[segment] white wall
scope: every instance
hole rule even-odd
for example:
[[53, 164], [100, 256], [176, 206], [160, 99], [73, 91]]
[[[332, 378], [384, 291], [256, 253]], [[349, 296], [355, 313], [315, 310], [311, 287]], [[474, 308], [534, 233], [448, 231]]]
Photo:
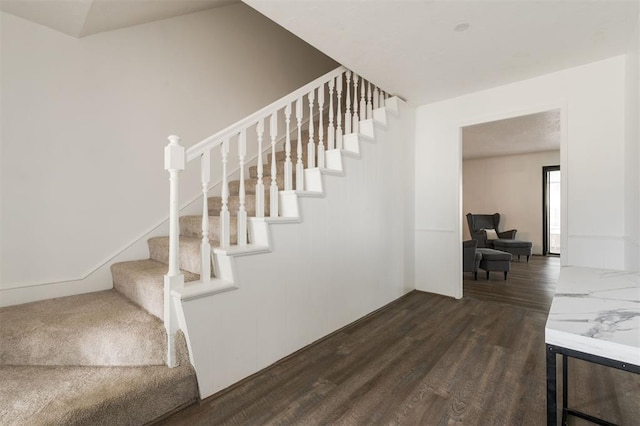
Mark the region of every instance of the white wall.
[[625, 55], [440, 102], [419, 107], [416, 113], [416, 289], [458, 297], [462, 297], [460, 241], [462, 237], [461, 222], [461, 126], [479, 123], [557, 108], [561, 109], [562, 130], [561, 165], [563, 172], [563, 264], [622, 269], [625, 265], [625, 159]]
[[388, 130], [376, 129], [376, 141], [360, 141], [361, 158], [343, 157], [344, 176], [324, 175], [324, 198], [299, 198], [301, 223], [271, 224], [269, 231], [272, 253], [234, 258], [237, 290], [184, 302], [183, 306], [202, 398], [222, 389], [412, 290], [412, 265], [407, 269], [406, 259], [413, 259], [413, 247], [406, 247], [407, 230], [412, 230], [411, 183], [413, 177], [406, 165], [412, 158], [414, 122], [412, 109], [402, 104], [399, 117], [388, 117]]
[[[2, 13], [2, 226], [2, 289], [59, 282], [68, 294], [110, 287], [109, 274], [91, 277], [94, 271], [167, 217], [168, 180], [163, 167], [163, 151], [168, 134], [179, 134], [188, 147], [337, 66], [333, 61], [243, 4], [239, 4], [77, 39], [8, 14]], [[196, 166], [184, 175], [182, 200], [192, 199], [198, 190]], [[44, 285], [33, 289], [49, 295], [62, 295]]]
[[627, 202], [625, 210], [626, 264], [627, 269], [640, 270], [640, 110], [639, 106], [640, 90], [640, 14], [635, 32], [632, 38], [627, 57], [625, 90], [626, 102], [625, 181], [625, 198]]
[[544, 152], [463, 160], [463, 215], [462, 220], [463, 240], [471, 239], [465, 215], [469, 212], [479, 214], [492, 214], [496, 212], [501, 214], [500, 230], [517, 229], [517, 239], [533, 242], [533, 254], [542, 254], [542, 236], [543, 232], [542, 209], [542, 166], [560, 165], [560, 151], [548, 151]]

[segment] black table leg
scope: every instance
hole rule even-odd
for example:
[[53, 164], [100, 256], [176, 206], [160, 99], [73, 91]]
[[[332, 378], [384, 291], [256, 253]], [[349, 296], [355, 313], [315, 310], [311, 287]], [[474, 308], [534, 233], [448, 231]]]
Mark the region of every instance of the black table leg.
[[557, 391], [556, 368], [556, 353], [554, 349], [551, 345], [546, 345], [547, 350], [546, 357], [547, 390], [547, 426], [557, 426]]
[[566, 354], [562, 354], [562, 425], [567, 425], [568, 401], [568, 358]]

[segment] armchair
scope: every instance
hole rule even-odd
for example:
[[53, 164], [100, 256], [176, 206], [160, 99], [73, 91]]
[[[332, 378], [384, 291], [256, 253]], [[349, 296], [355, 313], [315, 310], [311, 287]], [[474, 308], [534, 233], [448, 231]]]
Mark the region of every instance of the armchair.
[[477, 252], [477, 248], [478, 242], [474, 240], [463, 241], [463, 272], [472, 272], [476, 281], [477, 277], [479, 265], [482, 258], [482, 253]]
[[516, 229], [501, 232], [499, 231], [500, 213], [490, 214], [473, 214], [469, 213], [466, 215], [470, 233], [472, 239], [478, 241], [478, 248], [493, 248], [493, 239], [487, 238], [487, 233], [484, 229], [494, 229], [499, 239], [515, 239], [517, 231]]

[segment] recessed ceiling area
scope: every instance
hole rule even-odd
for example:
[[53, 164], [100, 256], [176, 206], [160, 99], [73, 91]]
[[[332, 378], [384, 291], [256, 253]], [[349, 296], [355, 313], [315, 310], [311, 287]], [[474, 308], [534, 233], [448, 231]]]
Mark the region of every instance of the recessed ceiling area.
[[39, 0], [0, 0], [0, 10], [78, 38], [102, 32], [131, 26], [196, 12], [239, 2], [239, 0]]
[[561, 137], [560, 110], [553, 110], [544, 112], [527, 115], [464, 127], [462, 131], [463, 160], [510, 155], [547, 151], [559, 150]]

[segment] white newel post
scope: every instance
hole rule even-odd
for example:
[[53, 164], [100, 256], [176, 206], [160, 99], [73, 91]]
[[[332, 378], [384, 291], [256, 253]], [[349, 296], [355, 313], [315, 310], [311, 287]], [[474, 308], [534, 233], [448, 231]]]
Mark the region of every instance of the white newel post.
[[228, 207], [229, 189], [227, 171], [227, 161], [229, 150], [229, 139], [225, 139], [221, 146], [222, 176], [223, 179], [221, 192], [222, 204], [220, 215], [220, 247], [228, 247], [230, 244], [230, 215]]
[[300, 191], [304, 191], [304, 173], [303, 156], [302, 133], [303, 107], [303, 101], [302, 96], [296, 100], [296, 106], [295, 113], [297, 125], [297, 151], [296, 174], [296, 190]]
[[336, 146], [339, 150], [343, 148], [343, 142], [342, 119], [342, 109], [341, 111], [342, 103], [343, 77], [342, 75], [341, 75], [337, 77], [336, 93], [337, 91], [337, 117], [336, 140]]
[[238, 151], [240, 174], [239, 201], [239, 207], [237, 215], [237, 246], [245, 246], [247, 243], [247, 215], [245, 205], [245, 200], [246, 196], [245, 191], [245, 173], [244, 169], [246, 153], [246, 130], [242, 130], [238, 136]]
[[291, 103], [286, 105], [284, 110], [285, 120], [286, 133], [285, 138], [285, 154], [284, 177], [285, 175], [284, 184], [284, 188], [287, 192], [293, 189], [292, 178], [292, 172], [291, 149], [290, 131], [291, 109]]
[[307, 153], [307, 168], [315, 168], [315, 156], [314, 133], [314, 114], [313, 114], [315, 95], [315, 88], [308, 94], [309, 108], [309, 137]]
[[325, 164], [325, 158], [324, 135], [323, 117], [324, 95], [324, 83], [318, 89], [318, 102], [319, 114], [318, 135], [318, 139], [317, 166], [320, 168], [324, 168]]
[[169, 211], [169, 266], [168, 271], [164, 278], [164, 323], [167, 334], [167, 366], [172, 367], [177, 366], [175, 351], [175, 333], [178, 328], [177, 316], [171, 305], [171, 292], [182, 288], [184, 284], [184, 277], [179, 268], [179, 186], [179, 173], [185, 169], [185, 149], [181, 146], [179, 137], [173, 135], [168, 138], [170, 142], [165, 148], [164, 168], [169, 172], [170, 188]]
[[208, 203], [208, 190], [210, 179], [210, 151], [208, 150], [201, 155], [201, 177], [203, 198], [202, 207], [202, 229], [201, 252], [201, 268], [200, 281], [205, 282], [210, 281], [211, 275], [211, 246], [209, 240], [209, 226]]
[[271, 115], [270, 122], [271, 151], [271, 174], [270, 197], [270, 217], [278, 217], [279, 212], [278, 209], [278, 202], [277, 171], [276, 150], [277, 128], [277, 111]]
[[255, 213], [256, 217], [264, 217], [264, 194], [263, 171], [262, 145], [264, 130], [264, 120], [260, 119], [257, 123], [256, 129], [258, 142], [257, 178], [255, 194]]
[[350, 92], [351, 80], [351, 71], [348, 70], [346, 73], [346, 97], [345, 118], [344, 122], [345, 126], [345, 134], [349, 134], [352, 133], [352, 127], [351, 104]]
[[334, 107], [333, 98], [335, 83], [335, 78], [333, 78], [328, 82], [329, 94], [329, 110], [327, 136], [327, 149], [331, 150], [335, 149], [335, 140], [334, 117]]
[[358, 90], [359, 76], [354, 73], [353, 78], [353, 105], [352, 128], [352, 133], [358, 133], [359, 129], [359, 119]]

